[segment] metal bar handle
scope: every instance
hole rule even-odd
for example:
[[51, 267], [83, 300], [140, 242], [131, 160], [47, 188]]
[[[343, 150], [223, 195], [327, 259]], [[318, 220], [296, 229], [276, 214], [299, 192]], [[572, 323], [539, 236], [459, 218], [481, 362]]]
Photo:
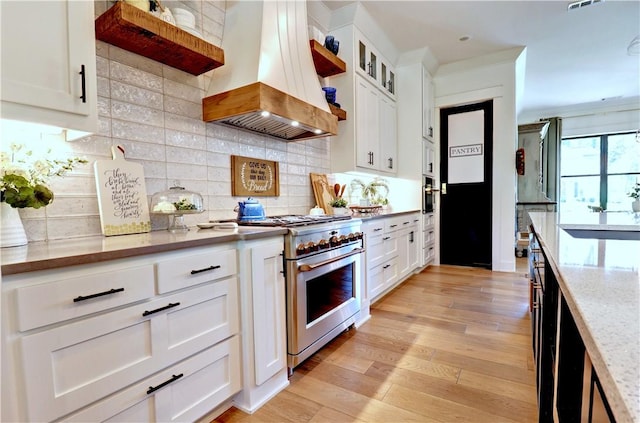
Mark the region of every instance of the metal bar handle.
[[110, 290], [98, 293], [85, 296], [79, 296], [73, 299], [73, 302], [78, 302], [86, 300], [103, 296], [108, 295], [114, 294], [120, 292], [122, 292], [126, 289], [122, 288], [118, 288], [116, 289], [110, 289]]
[[142, 314], [143, 317], [163, 311], [180, 305], [180, 302], [175, 302], [177, 303], [169, 303], [167, 306], [161, 307], [157, 309], [149, 311], [144, 311]]
[[216, 266], [211, 266], [206, 268], [194, 270], [191, 270], [191, 275], [200, 273], [217, 269], [221, 268], [221, 266], [219, 265], [214, 265]]
[[82, 93], [80, 97], [81, 98], [83, 103], [86, 103], [87, 99], [86, 94], [86, 79], [85, 66], [83, 63], [81, 66], [81, 70], [79, 73], [81, 76], [81, 85]]
[[364, 248], [356, 248], [350, 252], [340, 256], [326, 260], [313, 264], [304, 264], [297, 267], [300, 272], [307, 272], [324, 266], [338, 261], [345, 258], [364, 252]]
[[185, 375], [182, 373], [178, 375], [172, 375], [172, 378], [154, 387], [150, 386], [146, 393], [150, 394], [177, 380], [183, 377]]

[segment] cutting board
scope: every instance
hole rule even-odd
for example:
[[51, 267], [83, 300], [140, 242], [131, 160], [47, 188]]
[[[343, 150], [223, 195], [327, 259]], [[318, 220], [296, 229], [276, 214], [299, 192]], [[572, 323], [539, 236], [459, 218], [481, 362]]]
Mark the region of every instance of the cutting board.
[[124, 148], [120, 146], [112, 146], [112, 160], [98, 160], [94, 163], [94, 167], [102, 231], [105, 236], [150, 232], [151, 228], [143, 168], [141, 164], [126, 161], [124, 155]]
[[335, 197], [333, 187], [329, 185], [327, 177], [325, 174], [310, 173], [312, 187], [314, 191], [314, 195], [316, 202], [318, 206], [324, 209], [325, 213], [329, 214], [333, 211], [329, 204]]

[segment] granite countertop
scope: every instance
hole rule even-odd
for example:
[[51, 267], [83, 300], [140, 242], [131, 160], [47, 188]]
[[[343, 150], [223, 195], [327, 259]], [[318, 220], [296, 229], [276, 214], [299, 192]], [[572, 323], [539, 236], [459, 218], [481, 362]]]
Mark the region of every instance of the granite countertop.
[[2, 276], [31, 271], [43, 270], [79, 264], [97, 263], [103, 261], [186, 248], [216, 244], [241, 240], [249, 240], [287, 234], [288, 229], [269, 227], [263, 228], [243, 226], [236, 229], [224, 230], [190, 228], [187, 233], [172, 233], [165, 231], [107, 237], [97, 236], [41, 242], [33, 242], [21, 247], [0, 248]]
[[606, 231], [640, 232], [640, 213], [592, 213], [581, 215], [530, 212], [530, 218], [546, 257], [558, 280], [559, 285], [571, 311], [584, 343], [617, 421], [640, 421], [640, 240], [584, 238], [573, 237], [562, 228], [598, 231], [600, 235], [608, 236]]

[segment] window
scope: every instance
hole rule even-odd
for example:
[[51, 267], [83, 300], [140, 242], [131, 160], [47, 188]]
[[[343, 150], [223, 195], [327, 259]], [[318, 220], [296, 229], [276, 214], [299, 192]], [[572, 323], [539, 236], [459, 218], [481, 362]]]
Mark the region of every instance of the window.
[[580, 212], [587, 211], [590, 207], [599, 208], [610, 211], [631, 211], [630, 204], [632, 200], [627, 194], [636, 182], [640, 182], [640, 140], [635, 132], [562, 139], [560, 150], [560, 202], [559, 207], [561, 212]]

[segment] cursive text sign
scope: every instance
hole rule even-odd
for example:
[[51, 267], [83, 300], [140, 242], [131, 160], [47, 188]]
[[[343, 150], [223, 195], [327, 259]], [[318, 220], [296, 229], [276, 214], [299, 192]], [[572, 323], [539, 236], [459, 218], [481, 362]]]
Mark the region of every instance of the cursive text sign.
[[279, 179], [278, 162], [246, 157], [231, 155], [232, 196], [279, 196]]
[[147, 198], [144, 175], [142, 165], [126, 161], [123, 155], [114, 152], [114, 160], [99, 160], [95, 162], [94, 167], [97, 187], [101, 221], [103, 233], [108, 236], [133, 233], [150, 232], [151, 226], [147, 202]]

